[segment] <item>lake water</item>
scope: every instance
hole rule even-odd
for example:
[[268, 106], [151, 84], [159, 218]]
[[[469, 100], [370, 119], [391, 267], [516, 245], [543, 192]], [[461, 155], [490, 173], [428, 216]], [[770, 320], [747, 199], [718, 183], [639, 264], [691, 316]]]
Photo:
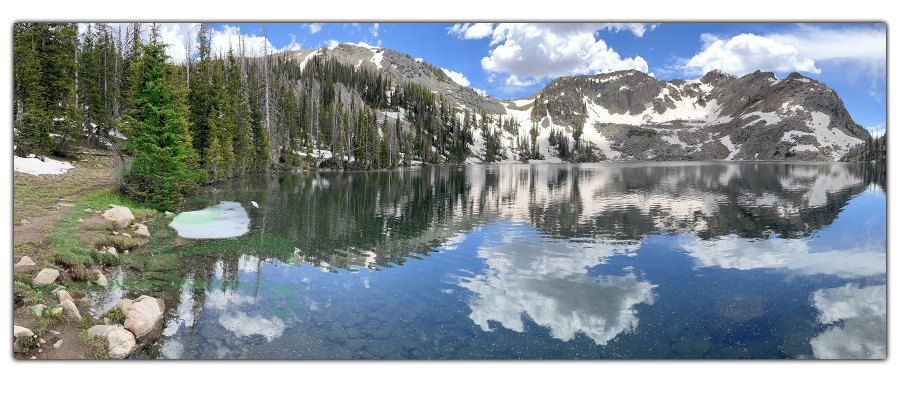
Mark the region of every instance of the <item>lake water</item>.
[[257, 176], [220, 183], [199, 193], [188, 210], [201, 210], [175, 219], [193, 225], [189, 236], [203, 236], [203, 226], [217, 239], [176, 239], [165, 255], [164, 271], [124, 264], [112, 277], [118, 280], [165, 280], [142, 290], [97, 291], [90, 294], [96, 309], [104, 312], [120, 298], [144, 293], [163, 298], [167, 305], [163, 334], [136, 358], [736, 358], [884, 358], [886, 354], [886, 224], [885, 169], [873, 165], [824, 163], [642, 163], [436, 166], [372, 172], [311, 172]]

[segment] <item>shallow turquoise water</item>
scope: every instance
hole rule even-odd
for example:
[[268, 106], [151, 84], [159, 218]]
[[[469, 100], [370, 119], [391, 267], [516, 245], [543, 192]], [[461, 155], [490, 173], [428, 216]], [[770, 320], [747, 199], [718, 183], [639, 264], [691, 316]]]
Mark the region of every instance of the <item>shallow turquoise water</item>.
[[[169, 286], [144, 292], [165, 298], [167, 308], [164, 334], [137, 358], [884, 358], [886, 351], [886, 206], [883, 170], [870, 165], [813, 163], [640, 163], [636, 164], [445, 166], [374, 172], [315, 172], [262, 176], [226, 182], [199, 193], [197, 200], [244, 208], [249, 216], [248, 232], [238, 239], [182, 239], [183, 247], [215, 247], [200, 254], [178, 252]], [[93, 296], [98, 308], [137, 293], [115, 290]], [[115, 278], [134, 278], [146, 273], [125, 265]], [[189, 211], [206, 207], [198, 201]]]

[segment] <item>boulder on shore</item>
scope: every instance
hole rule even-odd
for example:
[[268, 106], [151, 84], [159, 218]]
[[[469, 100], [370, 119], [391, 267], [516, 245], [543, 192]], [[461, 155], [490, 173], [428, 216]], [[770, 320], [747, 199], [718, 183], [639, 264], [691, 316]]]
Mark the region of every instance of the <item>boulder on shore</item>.
[[72, 300], [66, 300], [62, 301], [60, 305], [67, 316], [78, 319], [82, 319], [81, 315], [79, 311]]
[[127, 227], [134, 219], [134, 216], [130, 209], [126, 207], [116, 207], [103, 212], [102, 215], [106, 220], [114, 220], [116, 223], [116, 227], [120, 229]]
[[136, 234], [143, 235], [149, 237], [150, 237], [150, 233], [148, 228], [146, 225], [142, 224], [135, 224], [136, 226], [136, 230], [134, 231]]
[[106, 338], [108, 343], [107, 348], [108, 354], [110, 359], [122, 359], [126, 358], [138, 348], [134, 335], [127, 330], [116, 326], [97, 325], [90, 328], [87, 333], [88, 338], [101, 337]]
[[28, 256], [23, 256], [19, 262], [14, 265], [15, 268], [19, 267], [36, 265], [36, 263]]
[[24, 346], [30, 346], [30, 344], [26, 344], [23, 340], [26, 338], [33, 339], [35, 335], [30, 329], [16, 325], [14, 325], [14, 352], [19, 353], [25, 352]]
[[74, 302], [74, 300], [70, 294], [64, 289], [59, 289], [54, 291], [54, 293], [61, 304], [64, 301], [69, 300]]
[[133, 333], [138, 342], [143, 343], [150, 341], [155, 338], [161, 333], [163, 321], [163, 315], [165, 311], [165, 304], [163, 300], [158, 298], [142, 295], [129, 306], [124, 324], [125, 328]]
[[120, 299], [115, 305], [116, 308], [119, 308], [123, 315], [127, 313], [129, 308], [133, 302], [133, 300], [127, 299]]
[[49, 268], [43, 268], [35, 277], [33, 281], [34, 285], [45, 285], [49, 284], [54, 283], [61, 273], [57, 270]]

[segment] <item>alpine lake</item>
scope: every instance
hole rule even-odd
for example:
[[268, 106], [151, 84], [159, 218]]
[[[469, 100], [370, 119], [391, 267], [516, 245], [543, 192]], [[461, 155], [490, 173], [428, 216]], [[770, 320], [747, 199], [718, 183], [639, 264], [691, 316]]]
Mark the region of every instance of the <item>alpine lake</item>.
[[367, 358], [528, 359], [587, 358], [606, 359], [751, 358], [886, 358], [886, 169], [873, 164], [754, 162], [651, 162], [643, 163], [458, 165], [416, 167], [370, 172], [318, 171], [261, 175], [226, 181], [203, 189], [172, 222], [167, 237], [155, 240], [145, 259], [116, 267], [110, 279], [112, 289], [87, 292], [94, 313], [103, 313], [122, 298], [134, 298], [143, 293], [164, 299], [166, 307], [162, 334], [133, 358], [224, 359], [332, 359]]

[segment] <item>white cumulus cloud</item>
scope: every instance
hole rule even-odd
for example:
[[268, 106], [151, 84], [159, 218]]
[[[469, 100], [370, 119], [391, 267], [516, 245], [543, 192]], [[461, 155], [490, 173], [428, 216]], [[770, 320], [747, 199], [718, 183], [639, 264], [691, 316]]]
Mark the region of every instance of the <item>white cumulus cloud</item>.
[[460, 73], [443, 68], [441, 68], [453, 81], [462, 86], [467, 87], [470, 85], [470, 81], [464, 77], [462, 73]]
[[790, 72], [798, 71], [818, 74], [822, 71], [816, 67], [812, 59], [800, 56], [796, 47], [775, 39], [749, 34], [741, 34], [728, 39], [722, 39], [705, 33], [701, 38], [704, 43], [704, 49], [686, 62], [683, 68], [686, 72], [694, 74], [702, 74], [715, 69], [739, 76], [758, 70], [767, 71]]
[[493, 31], [494, 23], [477, 23], [473, 24], [457, 24], [452, 27], [448, 28], [448, 33], [462, 39], [479, 39], [491, 36]]
[[370, 29], [370, 34], [374, 37], [378, 37], [378, 33], [379, 25], [378, 23], [374, 23], [372, 27]]
[[689, 73], [701, 74], [713, 69], [719, 69], [731, 74], [742, 75], [756, 70], [786, 72], [798, 71], [819, 74], [822, 70], [815, 63], [832, 62], [848, 65], [839, 69], [855, 78], [862, 77], [869, 80], [873, 87], [884, 82], [886, 74], [887, 35], [884, 24], [833, 27], [817, 25], [800, 24], [784, 31], [760, 36], [748, 33], [728, 38], [723, 38], [708, 34], [701, 35], [702, 51], [683, 64], [682, 69]]
[[878, 138], [882, 136], [886, 133], [886, 128], [884, 123], [879, 123], [878, 125], [866, 128], [874, 138]]
[[306, 25], [303, 26], [309, 28], [310, 32], [310, 34], [314, 34], [318, 32], [322, 29], [322, 24], [318, 23], [315, 23]]
[[623, 58], [602, 40], [597, 38], [595, 33], [601, 30], [618, 31], [629, 31], [637, 36], [641, 36], [649, 29], [645, 24], [546, 23], [536, 24], [503, 23], [495, 25], [487, 24], [457, 25], [448, 29], [449, 33], [465, 39], [487, 37], [487, 32], [490, 28], [491, 44], [494, 48], [480, 61], [485, 71], [512, 75], [506, 81], [508, 85], [523, 85], [529, 79], [542, 79], [548, 77], [596, 73], [602, 70], [623, 70], [634, 69], [647, 72], [648, 68], [646, 61], [642, 57]]

